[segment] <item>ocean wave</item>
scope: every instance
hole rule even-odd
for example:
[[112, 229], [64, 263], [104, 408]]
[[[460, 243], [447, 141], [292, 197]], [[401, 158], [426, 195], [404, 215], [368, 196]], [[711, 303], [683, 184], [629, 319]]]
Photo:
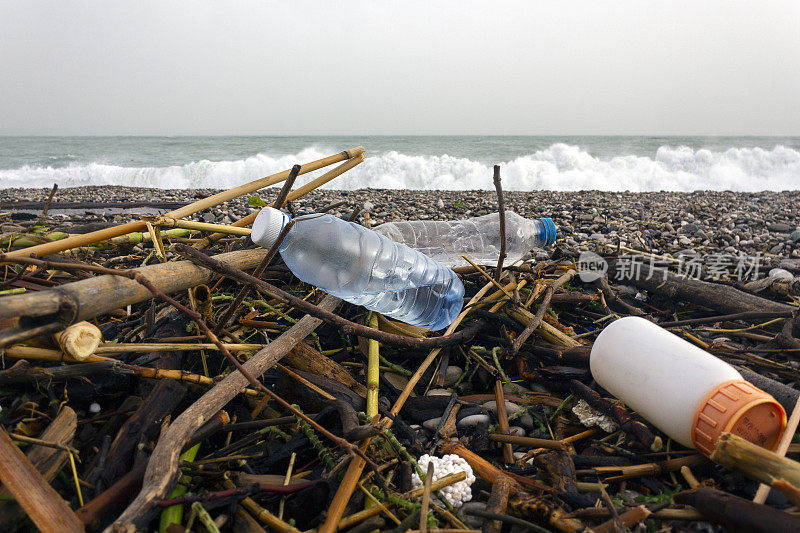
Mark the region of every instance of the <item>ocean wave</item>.
[[[552, 190], [661, 191], [724, 190], [747, 191], [800, 189], [800, 152], [780, 145], [770, 150], [759, 148], [733, 148], [723, 151], [662, 146], [653, 158], [632, 155], [598, 158], [577, 146], [558, 143], [539, 151], [502, 163], [503, 186], [507, 190]], [[297, 162], [319, 159], [332, 152], [312, 147], [291, 155], [275, 156], [260, 154], [234, 161], [198, 161], [178, 166], [150, 167], [123, 167], [96, 162], [85, 164], [74, 162], [64, 166], [24, 166], [16, 169], [0, 170], [0, 188], [25, 187], [50, 187], [55, 182], [61, 187], [96, 185], [117, 185], [162, 188], [229, 188], [290, 167]], [[493, 189], [491, 165], [469, 159], [445, 155], [419, 156], [390, 151], [367, 157], [364, 163], [329, 183], [325, 188], [338, 189], [376, 188], [444, 190]], [[312, 179], [313, 175], [300, 177], [298, 185]]]

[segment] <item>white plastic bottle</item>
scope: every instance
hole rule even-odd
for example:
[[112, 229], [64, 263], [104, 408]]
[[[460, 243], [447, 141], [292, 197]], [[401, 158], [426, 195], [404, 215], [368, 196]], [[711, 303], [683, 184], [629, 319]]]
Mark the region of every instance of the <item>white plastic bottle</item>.
[[[316, 214], [298, 217], [280, 246], [279, 252], [292, 273], [300, 279], [344, 300], [410, 324], [433, 330], [439, 330], [451, 324], [463, 307], [464, 286], [453, 271], [421, 253], [364, 227], [333, 216]], [[288, 215], [270, 207], [264, 207], [253, 223], [251, 237], [254, 242], [268, 249], [273, 245], [282, 229], [291, 220]]]
[[[468, 265], [461, 256], [466, 255], [472, 260], [479, 264], [489, 265], [497, 263], [500, 251], [500, 237], [499, 212], [464, 220], [447, 221], [427, 220], [387, 222], [373, 229], [396, 242], [405, 244], [450, 267]], [[507, 265], [520, 259], [533, 248], [551, 245], [556, 241], [556, 227], [551, 218], [527, 219], [511, 211], [505, 211]]]
[[594, 343], [590, 356], [590, 370], [596, 382], [673, 439], [688, 447], [696, 449], [709, 456], [713, 451], [721, 432], [730, 432], [768, 449], [776, 448], [786, 424], [785, 410], [772, 396], [749, 383], [730, 365], [651, 322], [639, 317], [620, 318], [604, 328]]

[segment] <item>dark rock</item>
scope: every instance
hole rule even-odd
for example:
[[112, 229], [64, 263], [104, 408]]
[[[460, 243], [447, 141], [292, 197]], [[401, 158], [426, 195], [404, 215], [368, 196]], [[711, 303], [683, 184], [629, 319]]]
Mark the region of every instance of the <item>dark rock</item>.
[[791, 225], [784, 223], [774, 223], [772, 224], [768, 224], [767, 227], [770, 231], [784, 233], [790, 232], [794, 229]]

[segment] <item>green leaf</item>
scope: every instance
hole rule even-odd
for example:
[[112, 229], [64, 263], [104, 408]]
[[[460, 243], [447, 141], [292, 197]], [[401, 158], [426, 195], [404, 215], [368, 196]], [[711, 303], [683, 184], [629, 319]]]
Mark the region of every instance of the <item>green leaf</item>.
[[265, 207], [267, 204], [258, 196], [250, 196], [248, 199], [248, 205], [254, 207]]
[[[180, 503], [164, 509], [161, 514], [159, 524], [159, 533], [166, 533], [168, 526], [173, 523], [181, 525], [183, 516], [183, 507]], [[194, 461], [200, 446], [200, 442], [184, 452], [180, 456], [180, 460], [189, 461]], [[187, 486], [179, 483], [176, 486], [171, 494], [170, 498], [176, 498], [187, 493]]]

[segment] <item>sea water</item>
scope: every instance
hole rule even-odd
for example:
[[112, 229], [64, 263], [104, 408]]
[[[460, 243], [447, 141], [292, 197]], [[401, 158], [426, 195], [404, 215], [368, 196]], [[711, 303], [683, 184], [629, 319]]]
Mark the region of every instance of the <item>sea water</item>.
[[[717, 190], [750, 191], [800, 189], [800, 137], [640, 137], [448, 136], [243, 137], [0, 137], [0, 188], [29, 187], [112, 185], [164, 188], [227, 188], [359, 145], [367, 147], [367, 161], [328, 184], [325, 188], [342, 189], [375, 188], [397, 189], [492, 190], [492, 165], [501, 164], [504, 189], [522, 191], [539, 190], [672, 191]], [[302, 176], [296, 184], [302, 185], [323, 171]]]

